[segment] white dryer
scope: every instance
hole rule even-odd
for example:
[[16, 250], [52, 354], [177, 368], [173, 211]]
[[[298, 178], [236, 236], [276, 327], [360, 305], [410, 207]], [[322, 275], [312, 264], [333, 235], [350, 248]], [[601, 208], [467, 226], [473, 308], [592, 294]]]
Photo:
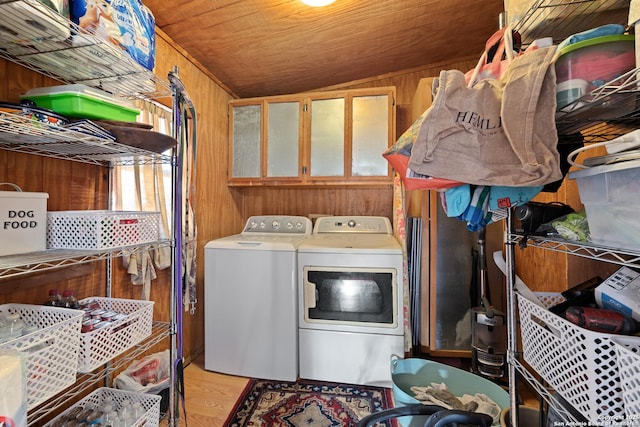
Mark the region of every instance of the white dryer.
[[299, 357], [301, 378], [365, 385], [391, 386], [390, 363], [392, 355], [404, 356], [403, 252], [400, 244], [394, 237], [389, 219], [383, 217], [319, 217], [315, 224], [312, 236], [302, 242], [298, 249], [299, 287]]
[[209, 242], [205, 247], [205, 369], [232, 375], [286, 381], [296, 381], [298, 374], [297, 303], [297, 247], [311, 233], [312, 225], [308, 218], [296, 216], [254, 216], [248, 220], [241, 234], [226, 237]]

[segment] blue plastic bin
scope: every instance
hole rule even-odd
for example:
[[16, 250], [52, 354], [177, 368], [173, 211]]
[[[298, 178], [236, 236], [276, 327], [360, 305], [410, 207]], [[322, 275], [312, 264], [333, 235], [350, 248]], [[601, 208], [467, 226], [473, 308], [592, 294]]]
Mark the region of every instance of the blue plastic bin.
[[[432, 383], [445, 383], [452, 394], [457, 395], [483, 393], [495, 402], [502, 409], [510, 406], [510, 399], [507, 391], [491, 381], [472, 373], [451, 366], [428, 360], [415, 358], [402, 359], [394, 356], [391, 361], [391, 372], [394, 401], [396, 407], [419, 403], [413, 396], [411, 386], [428, 386]], [[414, 417], [402, 417], [398, 419], [403, 427], [423, 427], [427, 417], [416, 416]], [[497, 421], [499, 426], [499, 418]]]

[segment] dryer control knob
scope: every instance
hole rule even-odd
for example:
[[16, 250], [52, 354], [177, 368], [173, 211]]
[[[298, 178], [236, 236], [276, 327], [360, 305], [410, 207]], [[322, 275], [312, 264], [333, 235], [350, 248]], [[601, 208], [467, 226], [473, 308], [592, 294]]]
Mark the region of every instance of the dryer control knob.
[[279, 221], [275, 220], [272, 223], [272, 229], [277, 230], [280, 228], [280, 224]]
[[347, 224], [349, 228], [355, 228], [356, 226], [357, 225], [355, 220], [349, 220]]

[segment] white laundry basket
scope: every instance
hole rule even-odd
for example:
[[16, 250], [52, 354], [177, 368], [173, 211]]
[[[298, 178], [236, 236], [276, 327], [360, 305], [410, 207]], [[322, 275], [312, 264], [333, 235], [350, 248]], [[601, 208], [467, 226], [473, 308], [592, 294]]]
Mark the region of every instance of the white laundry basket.
[[80, 301], [81, 306], [94, 301], [102, 309], [127, 315], [103, 328], [80, 334], [80, 343], [78, 372], [86, 373], [90, 372], [129, 349], [151, 335], [152, 330], [154, 301], [148, 301], [95, 297], [90, 297]]
[[160, 214], [155, 212], [94, 210], [87, 210], [85, 211], [53, 211], [47, 213], [47, 247], [51, 249], [94, 249], [99, 250], [116, 248], [155, 242], [159, 237]]
[[624, 415], [623, 399], [615, 346], [612, 339], [615, 335], [590, 331], [579, 327], [516, 293], [520, 319], [524, 360], [565, 399], [591, 422], [600, 425], [604, 420], [618, 419]]
[[624, 401], [624, 405], [627, 425], [640, 425], [640, 337], [622, 336], [618, 336], [611, 339], [617, 352], [617, 358]]
[[75, 383], [78, 364], [78, 354], [80, 346], [80, 334], [83, 311], [63, 308], [23, 304], [5, 304], [0, 306], [0, 314], [18, 314], [21, 320], [28, 326], [37, 327], [35, 331], [1, 344], [0, 349], [9, 349], [24, 352], [27, 362], [27, 396], [29, 409], [35, 407], [71, 385]]

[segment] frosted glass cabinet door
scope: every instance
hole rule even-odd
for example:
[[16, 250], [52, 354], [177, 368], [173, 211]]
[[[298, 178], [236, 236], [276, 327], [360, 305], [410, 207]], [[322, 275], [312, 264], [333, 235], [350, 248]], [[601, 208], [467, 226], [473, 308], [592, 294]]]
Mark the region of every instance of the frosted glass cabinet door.
[[388, 164], [382, 153], [388, 148], [389, 120], [389, 110], [388, 106], [389, 98], [386, 94], [375, 96], [358, 96], [353, 98], [352, 105], [353, 111], [352, 124], [353, 128], [352, 143], [352, 176], [386, 176], [388, 172]]
[[345, 142], [345, 98], [335, 98], [333, 99], [320, 99], [311, 101], [311, 159], [310, 176], [341, 176], [345, 175], [344, 166]]
[[233, 113], [232, 164], [232, 178], [259, 178], [261, 175], [260, 163], [261, 155], [261, 105], [247, 105], [245, 106], [233, 106]]
[[267, 159], [267, 177], [297, 177], [299, 174], [299, 139], [300, 117], [300, 102], [281, 102], [268, 104]]

